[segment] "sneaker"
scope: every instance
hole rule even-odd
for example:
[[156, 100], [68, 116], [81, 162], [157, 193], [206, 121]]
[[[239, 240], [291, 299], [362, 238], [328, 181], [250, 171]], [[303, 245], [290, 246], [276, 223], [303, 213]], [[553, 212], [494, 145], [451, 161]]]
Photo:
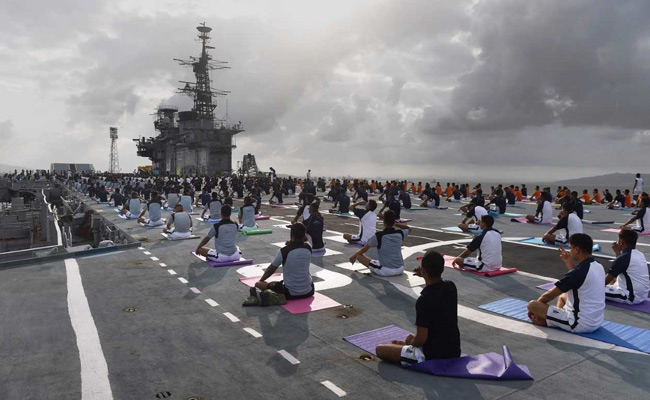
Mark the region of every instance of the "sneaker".
[[257, 295], [257, 290], [253, 287], [251, 288], [250, 289], [250, 295], [242, 304], [242, 306], [256, 306], [260, 305], [260, 301]]
[[259, 295], [261, 300], [260, 306], [264, 307], [269, 306], [279, 305], [283, 305], [287, 303], [287, 301], [284, 294], [279, 294], [267, 289]]

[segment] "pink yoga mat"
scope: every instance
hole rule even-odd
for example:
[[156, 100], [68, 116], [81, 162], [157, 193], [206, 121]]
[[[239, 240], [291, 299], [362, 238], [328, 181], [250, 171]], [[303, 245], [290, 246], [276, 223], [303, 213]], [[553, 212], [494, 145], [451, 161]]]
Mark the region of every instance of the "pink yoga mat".
[[[644, 313], [650, 314], [650, 300], [646, 300], [642, 303], [633, 305], [615, 302], [613, 301], [606, 301], [606, 304], [612, 306], [627, 309]], [[550, 282], [548, 283], [537, 286], [537, 288], [544, 290], [549, 290], [556, 286], [554, 282]]]
[[270, 216], [256, 215], [255, 218], [255, 220], [269, 220], [270, 218]]
[[[461, 271], [481, 276], [490, 277], [502, 275], [517, 272], [516, 268], [502, 268], [495, 271], [487, 271], [483, 272], [466, 269], [461, 270]], [[450, 268], [454, 268], [452, 264], [455, 257], [444, 255], [445, 262], [445, 266]]]
[[[604, 232], [615, 233], [619, 233], [620, 231], [620, 229], [610, 228], [608, 229], [604, 229], [600, 231]], [[650, 232], [640, 233], [642, 232], [637, 232], [639, 236], [650, 236]]]
[[[318, 292], [316, 292], [313, 296], [308, 298], [295, 300], [288, 300], [286, 305], [281, 306], [286, 310], [293, 314], [300, 314], [340, 306], [341, 304]], [[245, 278], [240, 278], [239, 281], [250, 287], [254, 287], [255, 283], [259, 281], [260, 277], [249, 277]], [[274, 282], [282, 280], [282, 274], [274, 274], [265, 281], [267, 282]]]

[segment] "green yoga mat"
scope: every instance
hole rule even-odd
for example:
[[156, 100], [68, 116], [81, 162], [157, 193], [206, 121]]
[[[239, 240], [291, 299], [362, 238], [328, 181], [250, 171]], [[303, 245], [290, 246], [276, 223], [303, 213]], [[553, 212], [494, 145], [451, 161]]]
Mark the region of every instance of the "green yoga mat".
[[268, 234], [272, 233], [272, 230], [270, 229], [265, 229], [263, 230], [258, 230], [242, 231], [241, 233], [245, 235], [253, 235], [264, 234]]

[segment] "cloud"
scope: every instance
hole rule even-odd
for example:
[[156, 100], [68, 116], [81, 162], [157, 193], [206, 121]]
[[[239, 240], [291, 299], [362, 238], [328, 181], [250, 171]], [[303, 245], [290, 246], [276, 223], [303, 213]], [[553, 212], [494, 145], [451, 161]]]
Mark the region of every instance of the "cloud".
[[459, 77], [458, 84], [453, 90], [448, 112], [428, 125], [436, 132], [469, 130], [476, 131], [509, 131], [532, 126], [542, 126], [559, 121], [565, 126], [607, 126], [628, 129], [646, 129], [650, 123], [650, 116], [645, 105], [650, 104], [650, 69], [647, 62], [650, 57], [650, 25], [644, 22], [650, 14], [650, 3], [642, 0], [622, 3], [608, 1], [532, 2], [509, 0], [478, 2], [473, 10], [469, 42], [478, 49], [478, 61], [471, 71]]
[[[310, 3], [288, 1], [277, 7], [248, 2], [224, 9], [223, 3], [205, 5], [200, 16], [184, 3], [171, 1], [157, 4], [117, 2], [111, 5], [96, 0], [54, 7], [39, 0], [7, 4], [0, 18], [0, 86], [7, 95], [0, 99], [0, 120], [10, 120], [26, 139], [12, 142], [16, 150], [4, 155], [10, 163], [42, 167], [53, 161], [93, 162], [100, 170], [108, 167], [108, 125], [120, 128], [120, 160], [124, 171], [149, 162], [136, 156], [132, 138], [154, 136], [151, 113], [159, 104], [173, 104], [185, 111], [192, 106], [191, 98], [175, 93], [180, 80], [193, 80], [192, 71], [173, 60], [199, 54], [195, 27], [200, 20], [213, 27], [212, 56], [228, 62], [231, 69], [212, 71], [212, 86], [232, 92], [225, 98], [218, 98], [217, 116], [227, 113], [232, 122], [243, 121], [246, 131], [238, 135], [234, 160], [253, 152], [262, 168], [272, 164], [279, 172], [297, 174], [311, 167], [315, 174], [362, 174], [366, 176], [436, 176], [461, 174], [552, 176], [634, 167], [646, 154], [650, 141], [647, 106], [650, 102], [650, 26], [646, 23], [650, 4], [642, 0], [612, 1], [533, 2], [521, 0], [405, 1]], [[618, 152], [627, 156], [613, 163], [606, 160]], [[0, 123], [0, 134], [17, 130]]]

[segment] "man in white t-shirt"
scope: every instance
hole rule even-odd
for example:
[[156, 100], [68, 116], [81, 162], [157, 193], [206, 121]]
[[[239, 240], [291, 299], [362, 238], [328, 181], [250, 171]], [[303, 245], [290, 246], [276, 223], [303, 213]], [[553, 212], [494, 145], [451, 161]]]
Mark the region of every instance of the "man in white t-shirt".
[[[560, 248], [560, 256], [569, 270], [560, 280], [556, 282], [554, 287], [546, 292], [536, 300], [530, 301], [528, 305], [528, 315], [534, 325], [554, 327], [575, 333], [585, 333], [592, 332], [599, 328], [604, 321], [605, 293], [603, 286], [605, 279], [605, 272], [603, 266], [592, 258], [593, 240], [587, 235], [580, 233], [570, 236], [570, 251]], [[547, 304], [558, 297], [556, 306]]]
[[[350, 211], [359, 218], [359, 232], [357, 235], [345, 234], [342, 237], [350, 243], [357, 243], [363, 245], [365, 245], [371, 237], [375, 235], [376, 231], [377, 214], [375, 212], [377, 205], [376, 200], [370, 200], [367, 202], [361, 199], [361, 201], [354, 203], [350, 207]], [[365, 204], [365, 209], [359, 209], [355, 207]]]
[[[640, 209], [625, 223], [620, 227], [624, 230], [633, 230], [640, 233], [650, 233], [650, 198], [646, 197], [641, 199]], [[635, 222], [635, 225], [630, 225]]]
[[[453, 262], [454, 267], [460, 269], [468, 269], [483, 272], [487, 272], [499, 270], [502, 266], [502, 253], [501, 236], [498, 231], [493, 229], [494, 217], [488, 215], [484, 215], [479, 222], [482, 233], [475, 237], [466, 248]], [[478, 250], [478, 258], [468, 257], [471, 253]]]
[[[582, 222], [575, 212], [573, 212], [572, 205], [570, 202], [566, 201], [562, 205], [562, 209], [559, 215], [558, 214], [559, 219], [558, 223], [545, 234], [542, 239], [545, 243], [559, 245], [563, 245], [567, 244], [571, 236], [577, 233], [583, 233], [583, 227]], [[564, 229], [564, 233], [554, 234], [558, 231]]]
[[635, 249], [639, 234], [630, 230], [621, 230], [619, 234], [618, 241], [614, 243], [612, 247], [617, 256], [613, 263], [611, 268], [607, 271], [606, 279], [605, 294], [607, 300], [617, 302], [628, 304], [639, 304], [644, 302], [648, 297], [650, 286], [647, 261], [643, 253]]
[[469, 203], [467, 207], [468, 211], [462, 222], [457, 226], [462, 230], [466, 232], [470, 232], [480, 234], [482, 230], [479, 224], [483, 216], [488, 215], [488, 211], [483, 207], [477, 205], [473, 203]]
[[642, 179], [640, 173], [637, 173], [636, 176], [634, 185], [633, 190], [633, 198], [636, 202], [641, 194], [642, 194], [643, 190], [643, 177]]
[[537, 201], [538, 204], [535, 215], [527, 215], [526, 218], [529, 223], [548, 224], [552, 223], [553, 215], [553, 208], [550, 199], [551, 197], [549, 193], [545, 191], [543, 191]]

